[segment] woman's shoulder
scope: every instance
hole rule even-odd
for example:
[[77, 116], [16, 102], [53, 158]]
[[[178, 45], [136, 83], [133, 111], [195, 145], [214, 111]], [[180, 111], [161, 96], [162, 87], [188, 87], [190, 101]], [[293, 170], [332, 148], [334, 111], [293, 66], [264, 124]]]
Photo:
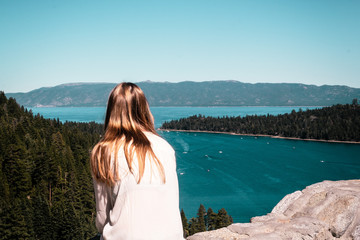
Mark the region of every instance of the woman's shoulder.
[[169, 151], [174, 152], [174, 150], [170, 144], [164, 139], [160, 136], [150, 132], [144, 132], [147, 138], [148, 138], [152, 145], [152, 148], [159, 148], [163, 150], [167, 149]]

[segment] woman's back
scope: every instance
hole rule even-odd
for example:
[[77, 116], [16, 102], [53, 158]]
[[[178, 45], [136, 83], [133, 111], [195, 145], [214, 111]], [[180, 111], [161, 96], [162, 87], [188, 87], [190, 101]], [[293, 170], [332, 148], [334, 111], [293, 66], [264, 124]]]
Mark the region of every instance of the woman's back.
[[178, 181], [176, 171], [176, 163], [174, 150], [164, 139], [149, 132], [144, 132], [151, 144], [152, 149], [154, 153], [163, 167], [166, 180], [164, 184], [156, 165], [147, 156], [145, 164], [144, 172], [140, 182], [138, 183], [139, 175], [138, 160], [135, 153], [132, 163], [132, 174], [129, 170], [128, 164], [126, 160], [123, 148], [118, 151], [117, 161], [120, 181], [111, 187], [102, 182], [94, 181], [95, 191], [96, 196], [97, 214], [96, 224], [104, 239], [131, 239], [136, 240], [145, 239], [149, 240], [154, 239], [159, 240], [164, 239], [183, 239], [183, 233], [179, 209], [179, 202]]
[[97, 210], [96, 225], [103, 239], [132, 240], [170, 240], [182, 239], [182, 226], [179, 209], [179, 194], [174, 149], [164, 140], [158, 136], [154, 128], [154, 120], [144, 93], [135, 83], [121, 83], [112, 90], [109, 96], [104, 124], [105, 132], [103, 137], [93, 148], [90, 161], [94, 183]]

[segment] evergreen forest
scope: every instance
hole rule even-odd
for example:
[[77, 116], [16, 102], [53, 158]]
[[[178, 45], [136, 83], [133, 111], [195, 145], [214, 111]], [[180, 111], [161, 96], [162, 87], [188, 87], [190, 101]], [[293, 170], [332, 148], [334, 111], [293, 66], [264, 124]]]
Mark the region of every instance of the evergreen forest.
[[226, 227], [233, 223], [233, 219], [227, 212], [223, 207], [216, 214], [210, 207], [206, 212], [206, 209], [201, 203], [197, 213], [197, 216], [192, 218], [188, 221], [185, 215], [185, 212], [181, 208], [181, 217], [183, 228], [184, 237], [190, 236], [198, 232], [201, 232], [215, 230], [221, 228]]
[[13, 98], [6, 99], [4, 92], [0, 92], [0, 235], [0, 239], [88, 239], [96, 234], [95, 221], [95, 204], [92, 181], [89, 166], [89, 152], [94, 144], [98, 141], [103, 130], [102, 125], [94, 123], [79, 123], [69, 122], [63, 123], [58, 120], [45, 119], [39, 115], [34, 116], [32, 112], [19, 106]]
[[227, 116], [223, 117], [208, 117], [201, 115], [196, 115], [186, 118], [164, 122], [160, 129], [167, 130], [182, 130], [218, 132], [255, 135], [267, 135], [292, 138], [322, 140], [349, 141], [360, 142], [360, 106], [355, 98], [351, 104], [340, 104], [317, 109], [302, 111], [301, 109], [297, 113], [294, 109], [291, 113], [282, 114], [277, 116], [271, 115], [262, 115], [260, 116], [254, 115], [242, 117], [231, 117]]

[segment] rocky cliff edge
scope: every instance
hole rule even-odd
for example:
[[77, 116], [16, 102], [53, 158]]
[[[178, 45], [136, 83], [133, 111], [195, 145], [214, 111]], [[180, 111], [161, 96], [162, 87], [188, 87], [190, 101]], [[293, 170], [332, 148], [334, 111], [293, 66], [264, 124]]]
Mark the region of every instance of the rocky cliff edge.
[[348, 180], [346, 181], [325, 181], [308, 186], [304, 190], [295, 192], [285, 196], [274, 208], [271, 213], [263, 216], [253, 217], [250, 223], [236, 223], [224, 228], [212, 231], [199, 233], [193, 235], [187, 238], [187, 240], [235, 240], [239, 239], [256, 240], [283, 240], [287, 239], [298, 240], [296, 239], [310, 240], [347, 239], [360, 240], [360, 180]]

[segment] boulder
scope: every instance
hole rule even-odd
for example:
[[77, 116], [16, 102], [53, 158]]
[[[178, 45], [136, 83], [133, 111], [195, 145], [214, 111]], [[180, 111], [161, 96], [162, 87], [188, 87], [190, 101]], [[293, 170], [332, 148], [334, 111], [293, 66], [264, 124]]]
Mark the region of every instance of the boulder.
[[311, 185], [301, 191], [297, 191], [286, 196], [274, 207], [271, 213], [263, 216], [253, 217], [249, 223], [236, 223], [224, 228], [212, 231], [204, 232], [195, 234], [187, 238], [187, 240], [235, 240], [239, 239], [258, 240], [285, 240], [289, 239], [318, 240], [338, 239], [349, 240], [360, 240], [360, 180], [348, 180], [344, 181], [326, 181]]

